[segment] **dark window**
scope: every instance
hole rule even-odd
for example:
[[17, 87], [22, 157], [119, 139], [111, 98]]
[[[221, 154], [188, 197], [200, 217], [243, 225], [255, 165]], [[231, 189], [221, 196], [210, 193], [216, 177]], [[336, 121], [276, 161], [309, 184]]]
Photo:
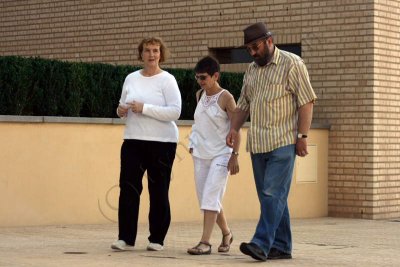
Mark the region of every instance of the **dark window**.
[[[212, 55], [218, 60], [220, 64], [224, 64], [245, 63], [249, 63], [253, 61], [252, 57], [250, 55], [245, 48], [210, 48], [209, 50], [211, 55]], [[276, 45], [279, 49], [291, 52], [301, 57], [301, 44], [284, 44], [282, 45]]]

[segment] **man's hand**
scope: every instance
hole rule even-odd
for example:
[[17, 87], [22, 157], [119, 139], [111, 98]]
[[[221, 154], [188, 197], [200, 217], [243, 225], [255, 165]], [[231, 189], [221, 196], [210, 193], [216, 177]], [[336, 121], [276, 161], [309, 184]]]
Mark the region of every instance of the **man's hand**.
[[235, 141], [236, 140], [237, 140], [238, 133], [239, 132], [233, 129], [231, 129], [226, 138], [226, 142], [227, 146], [231, 147], [232, 148], [233, 148]]
[[296, 155], [301, 156], [299, 157], [304, 157], [308, 154], [307, 145], [307, 139], [305, 138], [298, 138], [296, 144]]

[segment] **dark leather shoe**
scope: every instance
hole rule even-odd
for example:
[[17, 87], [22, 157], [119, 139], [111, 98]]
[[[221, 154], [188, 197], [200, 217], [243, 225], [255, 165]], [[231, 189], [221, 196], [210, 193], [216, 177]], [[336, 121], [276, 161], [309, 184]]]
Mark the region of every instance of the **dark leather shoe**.
[[267, 256], [265, 254], [259, 246], [253, 243], [247, 243], [243, 242], [240, 246], [240, 251], [244, 254], [252, 257], [253, 259], [261, 261], [265, 261], [267, 260]]
[[286, 259], [291, 259], [292, 257], [292, 255], [288, 253], [284, 252], [281, 251], [275, 248], [271, 248], [269, 253], [267, 259], [271, 260]]

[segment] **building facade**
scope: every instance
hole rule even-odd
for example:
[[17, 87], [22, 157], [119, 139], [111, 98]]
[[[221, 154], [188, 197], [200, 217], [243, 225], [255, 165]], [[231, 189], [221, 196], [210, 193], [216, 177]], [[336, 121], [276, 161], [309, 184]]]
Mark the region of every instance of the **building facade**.
[[258, 0], [254, 1], [206, 0], [177, 1], [173, 0], [112, 1], [94, 0], [71, 1], [29, 0], [2, 0], [0, 4], [0, 55], [37, 56], [63, 60], [138, 65], [136, 46], [143, 37], [160, 36], [165, 40], [173, 55], [165, 64], [166, 68], [192, 68], [199, 58], [211, 53], [223, 61], [223, 71], [243, 71], [248, 64], [242, 57], [234, 58], [235, 48], [243, 43], [243, 27], [258, 21], [267, 22], [277, 45], [298, 48], [308, 68], [311, 80], [318, 98], [314, 113], [314, 122], [330, 124], [329, 149], [328, 199], [329, 215], [334, 216], [374, 219], [384, 219], [400, 217], [400, 49], [400, 0], [332, 0], [322, 1], [300, 0]]

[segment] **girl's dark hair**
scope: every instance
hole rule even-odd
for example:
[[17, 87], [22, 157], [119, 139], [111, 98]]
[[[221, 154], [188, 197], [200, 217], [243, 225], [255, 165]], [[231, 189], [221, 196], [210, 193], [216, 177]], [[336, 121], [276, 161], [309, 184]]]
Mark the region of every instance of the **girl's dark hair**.
[[221, 71], [220, 70], [219, 62], [214, 58], [210, 56], [206, 56], [204, 57], [198, 61], [194, 69], [195, 72], [198, 73], [207, 73], [211, 76], [217, 72]]

